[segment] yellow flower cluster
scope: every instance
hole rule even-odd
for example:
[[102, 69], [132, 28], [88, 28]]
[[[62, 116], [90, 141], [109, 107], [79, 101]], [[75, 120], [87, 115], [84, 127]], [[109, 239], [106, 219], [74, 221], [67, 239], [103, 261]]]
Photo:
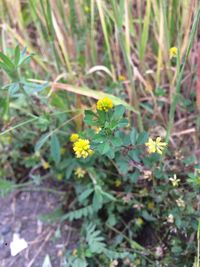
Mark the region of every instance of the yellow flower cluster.
[[98, 100], [97, 105], [97, 110], [104, 110], [102, 111], [108, 112], [108, 110], [113, 108], [113, 104], [112, 100], [107, 97], [103, 97], [105, 98]]
[[70, 140], [70, 141], [74, 143], [75, 142], [79, 139], [79, 135], [75, 133], [73, 133], [72, 135], [71, 133]]
[[178, 53], [177, 47], [171, 47], [169, 51], [170, 57], [170, 59], [175, 58], [177, 57], [177, 53]]
[[74, 141], [73, 149], [75, 153], [77, 158], [81, 158], [81, 157], [85, 159], [86, 158], [94, 153], [92, 149], [90, 147], [90, 143], [88, 139], [78, 139], [75, 143]]
[[83, 178], [85, 176], [86, 172], [83, 168], [78, 167], [78, 168], [75, 169], [75, 174], [77, 177], [78, 178]]
[[148, 152], [150, 153], [154, 153], [156, 152], [160, 154], [162, 154], [163, 151], [167, 145], [167, 143], [165, 142], [161, 142], [161, 137], [157, 137], [155, 141], [154, 142], [152, 138], [149, 138], [147, 143], [144, 144], [148, 147]]

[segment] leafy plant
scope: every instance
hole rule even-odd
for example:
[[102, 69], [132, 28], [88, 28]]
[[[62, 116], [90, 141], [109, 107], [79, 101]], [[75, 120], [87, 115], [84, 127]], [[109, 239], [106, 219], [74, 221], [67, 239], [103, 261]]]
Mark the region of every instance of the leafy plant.
[[[4, 196], [16, 189], [26, 190], [28, 186], [39, 186], [36, 190], [45, 190], [59, 194], [59, 189], [42, 188], [43, 179], [53, 179], [64, 188], [63, 209], [59, 209], [43, 218], [52, 222], [58, 219], [63, 223], [78, 221], [80, 236], [75, 249], [66, 252], [63, 266], [142, 266], [199, 266], [199, 167], [199, 135], [198, 114], [196, 108], [198, 104], [198, 80], [193, 62], [199, 63], [199, 58], [192, 60], [199, 51], [195, 44], [200, 14], [200, 6], [198, 2], [182, 1], [108, 1], [98, 0], [56, 1], [17, 1], [19, 18], [16, 22], [12, 1], [5, 1], [1, 3], [0, 13], [3, 21], [2, 25], [0, 61], [2, 76], [0, 95], [0, 194]], [[47, 255], [43, 265], [51, 265]], [[16, 46], [16, 39], [19, 43], [14, 50], [8, 46]], [[197, 232], [197, 243], [195, 238]]]

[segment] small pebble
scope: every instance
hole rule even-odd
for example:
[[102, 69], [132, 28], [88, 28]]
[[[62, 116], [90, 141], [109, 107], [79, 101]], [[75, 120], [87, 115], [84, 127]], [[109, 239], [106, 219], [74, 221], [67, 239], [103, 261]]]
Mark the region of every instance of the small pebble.
[[11, 230], [11, 226], [9, 225], [5, 225], [1, 227], [0, 230], [0, 234], [4, 235], [8, 234]]

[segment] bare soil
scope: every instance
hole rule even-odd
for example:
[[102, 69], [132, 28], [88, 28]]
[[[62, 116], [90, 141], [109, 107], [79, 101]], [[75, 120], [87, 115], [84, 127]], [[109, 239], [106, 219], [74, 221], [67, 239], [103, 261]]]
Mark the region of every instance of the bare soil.
[[[77, 230], [68, 223], [61, 224], [60, 222], [48, 223], [38, 218], [39, 216], [52, 212], [61, 205], [61, 199], [60, 195], [44, 191], [31, 191], [31, 187], [29, 191], [17, 191], [13, 192], [8, 196], [4, 198], [0, 198], [0, 267], [42, 267], [46, 255], [49, 255], [52, 267], [59, 267], [63, 266], [66, 250], [73, 250], [76, 246], [78, 238]], [[11, 256], [10, 251], [10, 242], [12, 241], [14, 233], [18, 233], [20, 237], [25, 239], [28, 244], [28, 248], [24, 250], [15, 256]]]

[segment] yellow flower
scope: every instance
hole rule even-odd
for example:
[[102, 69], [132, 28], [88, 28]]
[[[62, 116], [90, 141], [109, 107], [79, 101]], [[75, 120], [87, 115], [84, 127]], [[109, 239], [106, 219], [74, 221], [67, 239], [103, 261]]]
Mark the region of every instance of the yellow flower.
[[94, 129], [96, 134], [97, 134], [101, 131], [101, 127], [97, 127]]
[[98, 100], [97, 105], [97, 110], [102, 110], [106, 112], [108, 112], [108, 110], [113, 108], [113, 104], [112, 100], [107, 97], [102, 98], [104, 99]]
[[119, 179], [118, 178], [115, 182], [115, 186], [118, 187], [120, 187], [122, 183], [123, 182]]
[[35, 157], [40, 158], [41, 156], [39, 151], [36, 151], [35, 153]]
[[87, 13], [91, 12], [90, 11], [90, 7], [86, 5], [84, 7], [84, 11]]
[[91, 126], [93, 127], [91, 127], [96, 134], [97, 134], [102, 130], [101, 127]]
[[63, 180], [64, 176], [61, 172], [60, 174], [58, 174], [56, 178], [58, 178], [56, 179], [60, 181]]
[[9, 135], [3, 135], [5, 136], [0, 136], [0, 139], [1, 143], [7, 145], [7, 144], [11, 144], [12, 140], [12, 137]]
[[88, 139], [79, 139], [74, 143], [73, 148], [73, 149], [75, 153], [77, 158], [86, 158], [94, 153], [92, 149], [90, 149], [90, 143]]
[[74, 143], [75, 142], [79, 139], [79, 135], [75, 133], [73, 133], [72, 135], [71, 133], [70, 140], [70, 141]]
[[50, 164], [44, 160], [42, 160], [42, 166], [45, 170], [50, 168]]
[[140, 190], [139, 193], [140, 195], [144, 197], [148, 195], [149, 194], [147, 188], [144, 188]]
[[74, 256], [78, 256], [77, 255], [78, 250], [76, 249], [75, 248], [72, 252], [73, 257]]
[[141, 260], [140, 259], [136, 259], [134, 262], [135, 266], [141, 266]]
[[154, 153], [156, 152], [160, 154], [162, 154], [162, 153], [164, 149], [167, 145], [167, 143], [165, 142], [161, 142], [161, 137], [157, 137], [155, 141], [152, 140], [152, 138], [149, 138], [147, 143], [144, 144], [148, 147], [148, 152], [150, 153]]
[[178, 57], [177, 56], [177, 51], [178, 53], [177, 47], [171, 47], [169, 51], [170, 57], [170, 59]]
[[83, 178], [85, 176], [86, 172], [87, 171], [82, 168], [79, 167], [75, 169], [75, 175], [79, 178]]
[[119, 75], [118, 80], [121, 81], [125, 81], [126, 77], [122, 75]]
[[170, 178], [169, 179], [174, 187], [177, 187], [179, 185], [180, 179], [177, 179], [177, 177], [175, 173], [172, 179], [172, 177]]
[[135, 222], [137, 226], [141, 226], [145, 223], [144, 222], [142, 218], [137, 218], [135, 221]]
[[151, 210], [155, 208], [155, 206], [154, 202], [150, 201], [147, 203], [147, 207], [150, 211]]

